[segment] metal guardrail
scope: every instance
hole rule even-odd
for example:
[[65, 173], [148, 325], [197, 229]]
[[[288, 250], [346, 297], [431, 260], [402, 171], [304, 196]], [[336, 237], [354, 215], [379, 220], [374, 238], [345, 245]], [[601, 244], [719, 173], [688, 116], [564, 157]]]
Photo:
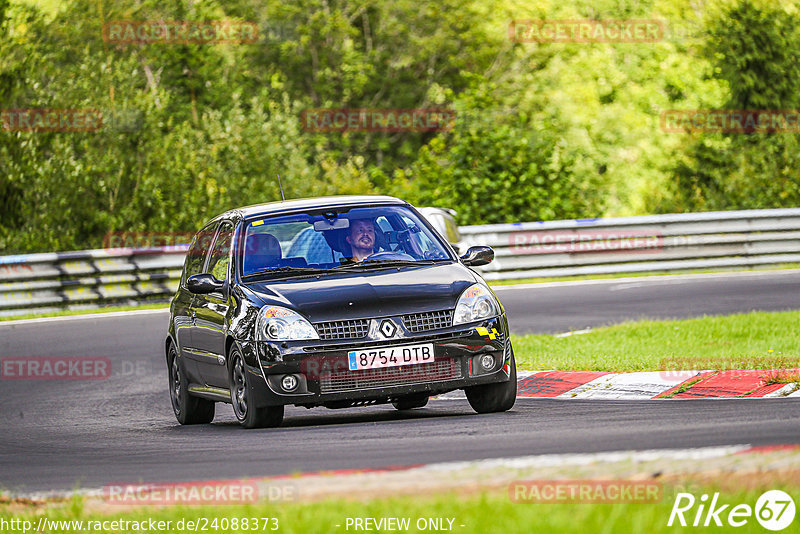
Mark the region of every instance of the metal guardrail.
[[503, 280], [523, 278], [708, 269], [740, 268], [800, 262], [800, 208], [659, 215], [600, 219], [584, 219], [460, 227], [463, 246], [488, 245], [495, 249], [495, 261], [480, 269], [487, 280]]
[[174, 294], [180, 278], [187, 247], [183, 245], [154, 249], [108, 249], [9, 256], [0, 256], [0, 316], [41, 313], [66, 309], [88, 309], [111, 305], [137, 305], [149, 302], [165, 302]]
[[[462, 252], [471, 245], [489, 245], [495, 249], [495, 261], [479, 269], [487, 280], [494, 280], [579, 275], [737, 268], [800, 262], [800, 208], [643, 216], [619, 218], [568, 220], [460, 227]], [[15, 315], [67, 309], [93, 308], [115, 304], [140, 304], [148, 302], [166, 302], [176, 290], [185, 256], [186, 245], [152, 249], [107, 249], [0, 257], [0, 315]]]

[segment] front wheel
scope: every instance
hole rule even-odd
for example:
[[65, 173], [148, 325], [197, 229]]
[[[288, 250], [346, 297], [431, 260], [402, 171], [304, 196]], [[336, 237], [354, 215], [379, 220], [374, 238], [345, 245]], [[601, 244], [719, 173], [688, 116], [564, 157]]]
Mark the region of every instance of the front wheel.
[[510, 376], [507, 382], [488, 384], [469, 387], [465, 389], [466, 396], [469, 403], [474, 410], [479, 413], [489, 413], [506, 411], [513, 407], [516, 399], [517, 385], [515, 360], [512, 348], [511, 350], [510, 367], [509, 372]]
[[257, 408], [249, 397], [249, 379], [242, 355], [237, 348], [233, 347], [230, 354], [231, 365], [230, 376], [230, 391], [232, 404], [236, 418], [242, 426], [248, 429], [280, 426], [284, 413], [284, 406]]
[[177, 352], [174, 345], [170, 344], [168, 355], [170, 390], [170, 398], [174, 413], [179, 423], [185, 425], [210, 423], [213, 419], [215, 414], [215, 402], [190, 395], [188, 391], [188, 381], [182, 365], [182, 359], [178, 357]]

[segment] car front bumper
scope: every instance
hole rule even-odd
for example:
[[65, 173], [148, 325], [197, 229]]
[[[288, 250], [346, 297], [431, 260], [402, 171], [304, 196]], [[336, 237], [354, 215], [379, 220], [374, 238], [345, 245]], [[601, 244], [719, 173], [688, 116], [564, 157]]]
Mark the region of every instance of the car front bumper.
[[[511, 352], [506, 316], [502, 315], [489, 320], [469, 325], [460, 325], [399, 339], [352, 342], [274, 343], [252, 341], [239, 343], [248, 366], [251, 401], [258, 407], [293, 404], [309, 407], [323, 405], [330, 407], [338, 407], [389, 402], [408, 395], [435, 395], [476, 385], [508, 381]], [[396, 347], [431, 342], [434, 347], [434, 361], [430, 363], [354, 371], [348, 369], [348, 352], [364, 348]], [[289, 393], [282, 388], [281, 381], [288, 374], [298, 378], [298, 387]], [[494, 357], [494, 366], [485, 370], [477, 360], [487, 354]]]

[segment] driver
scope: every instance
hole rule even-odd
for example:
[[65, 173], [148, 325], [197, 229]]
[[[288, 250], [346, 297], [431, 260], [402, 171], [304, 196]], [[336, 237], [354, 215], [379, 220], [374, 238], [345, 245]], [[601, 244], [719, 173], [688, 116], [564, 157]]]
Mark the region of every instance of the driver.
[[353, 256], [351, 261], [360, 262], [372, 254], [373, 254], [375, 246], [375, 229], [374, 222], [369, 219], [357, 219], [350, 222], [349, 233], [346, 237], [346, 241], [351, 247]]

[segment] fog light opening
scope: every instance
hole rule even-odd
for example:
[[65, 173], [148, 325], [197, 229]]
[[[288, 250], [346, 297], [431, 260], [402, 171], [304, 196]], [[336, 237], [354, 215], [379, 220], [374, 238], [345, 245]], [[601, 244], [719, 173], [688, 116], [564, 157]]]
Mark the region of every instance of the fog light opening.
[[294, 375], [285, 375], [281, 380], [281, 386], [283, 390], [289, 392], [293, 391], [298, 388], [299, 382], [298, 378]]
[[493, 355], [485, 354], [480, 359], [480, 363], [482, 368], [487, 371], [495, 367], [495, 359]]

